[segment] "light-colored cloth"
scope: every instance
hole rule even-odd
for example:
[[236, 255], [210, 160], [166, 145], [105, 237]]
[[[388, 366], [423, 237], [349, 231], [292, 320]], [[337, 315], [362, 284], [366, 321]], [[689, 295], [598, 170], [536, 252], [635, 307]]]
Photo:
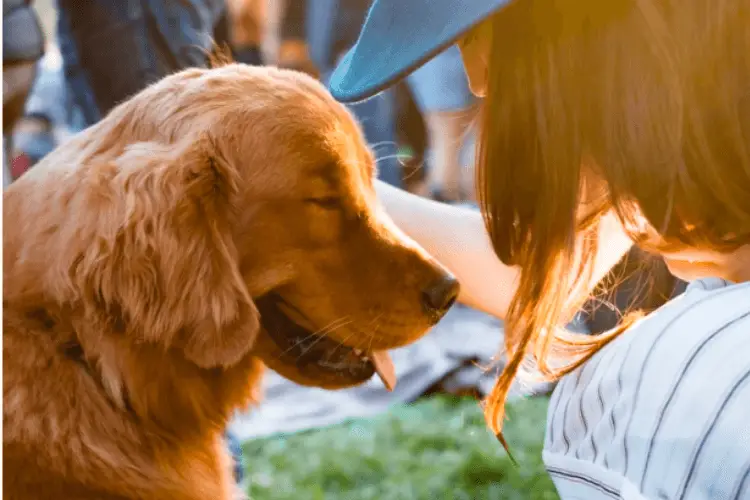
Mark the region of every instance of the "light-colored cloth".
[[750, 500], [750, 283], [733, 284], [715, 278], [693, 282], [685, 293], [642, 320], [605, 348], [579, 369], [560, 381], [550, 402], [544, 460], [563, 500], [625, 499]]
[[12, 176], [9, 157], [7, 149], [8, 149], [7, 140], [5, 136], [3, 136], [2, 158], [3, 168], [2, 174], [3, 184], [3, 190], [7, 189], [11, 185], [12, 181]]

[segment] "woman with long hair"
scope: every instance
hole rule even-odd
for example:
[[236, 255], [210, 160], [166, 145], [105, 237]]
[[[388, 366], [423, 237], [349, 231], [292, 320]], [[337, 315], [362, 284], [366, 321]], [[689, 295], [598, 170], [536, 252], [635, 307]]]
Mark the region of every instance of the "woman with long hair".
[[[375, 0], [356, 46], [337, 67], [330, 84], [334, 96], [345, 101], [367, 98], [401, 78], [448, 45], [458, 43], [473, 91], [484, 97], [476, 169], [480, 214], [427, 201], [383, 185], [377, 186], [382, 203], [402, 229], [451, 269], [462, 283], [461, 301], [505, 319], [504, 367], [484, 406], [488, 424], [500, 436], [510, 383], [519, 376], [560, 380], [550, 403], [544, 460], [563, 498], [750, 498], [750, 97], [750, 0]], [[672, 274], [691, 283], [685, 294], [648, 315], [626, 314], [617, 328], [594, 337], [567, 332], [563, 327], [591, 294], [595, 286], [632, 244], [664, 258]]]

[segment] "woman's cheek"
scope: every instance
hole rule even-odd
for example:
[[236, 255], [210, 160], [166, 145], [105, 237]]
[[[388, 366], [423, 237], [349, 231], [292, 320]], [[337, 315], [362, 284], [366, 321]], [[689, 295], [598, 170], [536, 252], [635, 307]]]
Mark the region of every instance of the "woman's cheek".
[[485, 97], [487, 92], [492, 34], [492, 23], [489, 21], [485, 21], [475, 28], [463, 39], [457, 43], [461, 53], [470, 89], [477, 97]]

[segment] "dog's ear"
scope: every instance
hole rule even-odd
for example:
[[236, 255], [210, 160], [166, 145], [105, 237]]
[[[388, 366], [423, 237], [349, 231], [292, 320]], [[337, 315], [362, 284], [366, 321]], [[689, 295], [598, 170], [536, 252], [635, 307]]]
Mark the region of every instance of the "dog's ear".
[[238, 172], [223, 156], [210, 138], [204, 137], [177, 146], [167, 147], [151, 143], [141, 143], [131, 146], [115, 161], [109, 182], [109, 202], [103, 205], [95, 231], [98, 241], [78, 260], [76, 273], [83, 281], [84, 299], [100, 318], [110, 322], [109, 328], [132, 336], [137, 341], [162, 344], [165, 349], [181, 349], [187, 359], [204, 368], [231, 366], [246, 355], [256, 339], [259, 328], [259, 315], [239, 271], [238, 252], [232, 235], [233, 223], [237, 215]]

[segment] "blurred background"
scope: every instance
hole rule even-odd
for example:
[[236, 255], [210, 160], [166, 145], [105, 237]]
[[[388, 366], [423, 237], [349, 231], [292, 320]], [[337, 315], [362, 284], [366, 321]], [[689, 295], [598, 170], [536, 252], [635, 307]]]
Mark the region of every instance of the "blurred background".
[[[271, 373], [267, 376], [265, 404], [237, 415], [227, 435], [238, 461], [237, 478], [253, 499], [546, 499], [558, 498], [540, 460], [550, 384], [516, 387], [511, 403], [506, 437], [520, 466], [514, 467], [483, 421], [478, 401], [489, 391], [503, 359], [495, 359], [502, 343], [502, 322], [459, 305], [423, 340], [392, 353], [400, 382], [391, 394], [376, 379], [358, 388], [334, 392], [299, 387]], [[230, 48], [234, 59], [245, 64], [278, 66], [306, 72], [325, 83], [338, 59], [354, 44], [371, 0], [3, 0], [3, 181], [6, 188], [68, 137], [96, 122], [116, 105], [157, 79], [186, 67], [205, 66], [214, 44]], [[458, 49], [452, 46], [394, 88], [352, 107], [377, 158], [380, 179], [419, 195], [447, 203], [474, 206], [473, 161], [475, 122], [482, 103], [470, 94]], [[653, 309], [684, 288], [659, 263], [644, 271], [645, 257], [634, 251], [606, 280], [617, 284], [614, 291], [588, 303], [571, 328], [594, 335], [614, 326], [621, 311], [633, 306]]]

